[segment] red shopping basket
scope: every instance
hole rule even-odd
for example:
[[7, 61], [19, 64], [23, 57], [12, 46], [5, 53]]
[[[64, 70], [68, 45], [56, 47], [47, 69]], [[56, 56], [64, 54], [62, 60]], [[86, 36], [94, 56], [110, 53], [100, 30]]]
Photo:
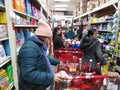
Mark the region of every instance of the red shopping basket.
[[59, 48], [59, 50], [63, 50], [72, 51], [80, 51], [81, 52], [80, 48]]
[[66, 89], [75, 90], [100, 90], [102, 85], [103, 85], [103, 80], [104, 78], [108, 78], [108, 76], [106, 75], [96, 75], [94, 76], [76, 76], [74, 77], [73, 75], [72, 80], [70, 83], [67, 83], [67, 80], [70, 80], [68, 78], [64, 78], [64, 80], [66, 83], [65, 82], [64, 87], [60, 87], [60, 84], [58, 89], [57, 87], [55, 90], [62, 90]]
[[59, 58], [60, 58], [62, 54], [72, 54], [72, 55], [77, 57], [80, 58], [84, 55], [83, 54], [81, 51], [76, 51], [64, 50], [54, 50], [54, 57], [58, 59]]
[[68, 54], [70, 53], [66, 54], [61, 54], [61, 57], [59, 57], [60, 62], [61, 61], [63, 61], [63, 63], [79, 63], [79, 58], [75, 56], [72, 54]]

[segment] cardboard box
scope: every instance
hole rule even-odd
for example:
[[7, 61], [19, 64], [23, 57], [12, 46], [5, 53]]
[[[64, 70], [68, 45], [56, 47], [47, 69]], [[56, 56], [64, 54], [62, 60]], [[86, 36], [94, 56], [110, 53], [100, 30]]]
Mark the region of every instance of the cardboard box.
[[106, 0], [99, 0], [99, 5], [104, 5], [102, 4], [106, 3]]

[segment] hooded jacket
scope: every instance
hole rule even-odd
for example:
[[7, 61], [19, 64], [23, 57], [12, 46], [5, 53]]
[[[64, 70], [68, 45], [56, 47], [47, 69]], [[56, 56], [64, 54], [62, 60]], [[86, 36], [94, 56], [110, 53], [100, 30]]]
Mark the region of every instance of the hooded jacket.
[[[47, 62], [44, 55], [43, 54], [42, 50], [44, 47], [42, 46], [45, 44], [41, 41], [39, 41], [35, 38], [32, 37], [26, 41], [21, 48], [19, 52], [18, 61], [20, 72], [20, 80], [19, 84], [20, 88], [19, 90], [45, 90], [47, 86], [51, 85], [51, 83], [53, 83], [54, 76], [52, 72], [51, 74], [48, 69]], [[48, 57], [50, 61], [50, 62], [52, 65], [56, 65], [60, 63], [60, 61], [52, 58], [50, 57]], [[32, 88], [33, 87], [35, 88]]]
[[99, 41], [96, 39], [89, 37], [85, 37], [82, 42], [81, 45], [81, 50], [82, 50], [84, 55], [83, 56], [83, 62], [85, 62], [89, 63], [89, 60], [92, 59], [93, 60], [92, 64], [92, 68], [94, 68], [98, 62], [102, 65], [106, 64], [105, 60], [102, 53], [101, 48], [99, 44]]

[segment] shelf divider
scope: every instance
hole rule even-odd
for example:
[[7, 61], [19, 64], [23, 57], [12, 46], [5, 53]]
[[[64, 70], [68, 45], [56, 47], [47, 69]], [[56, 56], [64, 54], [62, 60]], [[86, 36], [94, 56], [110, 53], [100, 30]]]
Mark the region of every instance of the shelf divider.
[[0, 68], [6, 64], [10, 61], [11, 61], [11, 57], [9, 56], [8, 56], [4, 59], [2, 59], [4, 60], [0, 62]]

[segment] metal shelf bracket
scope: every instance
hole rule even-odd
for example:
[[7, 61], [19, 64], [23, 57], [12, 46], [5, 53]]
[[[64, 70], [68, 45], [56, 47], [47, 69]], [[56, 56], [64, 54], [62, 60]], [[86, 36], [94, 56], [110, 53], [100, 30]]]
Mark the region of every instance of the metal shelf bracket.
[[115, 4], [112, 4], [116, 10], [116, 11], [120, 10], [118, 8]]

